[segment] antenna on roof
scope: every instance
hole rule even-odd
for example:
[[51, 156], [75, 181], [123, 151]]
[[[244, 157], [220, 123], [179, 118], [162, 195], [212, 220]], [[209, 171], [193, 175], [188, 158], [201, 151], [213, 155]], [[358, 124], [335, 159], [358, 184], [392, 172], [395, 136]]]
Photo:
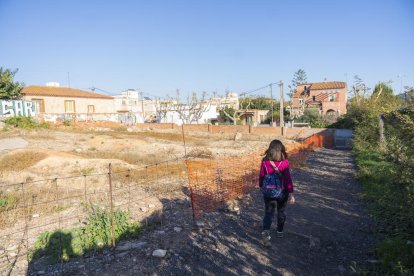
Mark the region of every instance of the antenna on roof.
[[95, 90], [97, 90], [104, 93], [104, 94], [108, 95], [112, 95], [113, 93], [110, 92], [96, 87], [94, 86], [87, 88], [89, 89], [93, 92], [95, 93]]

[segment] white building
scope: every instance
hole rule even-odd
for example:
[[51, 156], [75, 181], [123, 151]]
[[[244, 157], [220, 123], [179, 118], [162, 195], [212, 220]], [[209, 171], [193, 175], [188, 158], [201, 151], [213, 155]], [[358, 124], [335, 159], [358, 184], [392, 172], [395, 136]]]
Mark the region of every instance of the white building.
[[141, 93], [134, 89], [128, 89], [128, 90], [121, 92], [121, 94], [114, 96], [115, 108], [116, 112], [123, 113], [129, 113], [134, 114], [137, 118], [137, 122], [142, 123], [146, 121], [151, 121], [156, 114], [156, 103], [151, 99], [147, 97], [143, 97]]
[[204, 105], [204, 110], [198, 120], [197, 119], [198, 116], [191, 116], [191, 106], [183, 105], [179, 107], [180, 111], [177, 111], [177, 102], [172, 100], [168, 101], [164, 101], [158, 102], [158, 113], [159, 121], [163, 123], [174, 123], [180, 125], [184, 123], [189, 124], [202, 124], [209, 123], [213, 120], [217, 119], [219, 115], [219, 109], [223, 107], [230, 107], [235, 109], [239, 109], [239, 101], [237, 93], [229, 93], [224, 97], [216, 97], [205, 101], [203, 105]]

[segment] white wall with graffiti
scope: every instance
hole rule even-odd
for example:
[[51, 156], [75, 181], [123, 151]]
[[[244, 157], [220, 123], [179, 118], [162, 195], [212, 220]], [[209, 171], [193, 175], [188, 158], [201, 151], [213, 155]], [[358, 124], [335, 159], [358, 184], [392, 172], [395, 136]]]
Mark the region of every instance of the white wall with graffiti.
[[19, 116], [28, 116], [32, 117], [36, 116], [37, 110], [36, 112], [36, 107], [35, 103], [31, 101], [19, 100], [0, 100], [0, 118], [3, 118]]

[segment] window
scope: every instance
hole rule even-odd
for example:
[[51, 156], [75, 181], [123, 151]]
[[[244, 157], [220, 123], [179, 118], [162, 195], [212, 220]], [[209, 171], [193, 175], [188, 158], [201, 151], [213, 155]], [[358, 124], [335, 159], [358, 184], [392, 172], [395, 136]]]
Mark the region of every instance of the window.
[[95, 111], [95, 106], [93, 105], [88, 105], [88, 111], [86, 112], [90, 113], [94, 113]]
[[316, 96], [312, 96], [312, 100], [315, 101], [316, 100]]
[[64, 101], [65, 105], [65, 112], [68, 113], [74, 113], [76, 111], [75, 106], [75, 101], [71, 100], [66, 100]]
[[301, 97], [299, 100], [300, 105], [301, 103], [302, 105], [304, 101]]
[[44, 100], [42, 99], [30, 99], [35, 103], [36, 111], [37, 113], [41, 113], [45, 112], [44, 104]]
[[335, 95], [329, 95], [329, 101], [331, 102], [335, 101]]

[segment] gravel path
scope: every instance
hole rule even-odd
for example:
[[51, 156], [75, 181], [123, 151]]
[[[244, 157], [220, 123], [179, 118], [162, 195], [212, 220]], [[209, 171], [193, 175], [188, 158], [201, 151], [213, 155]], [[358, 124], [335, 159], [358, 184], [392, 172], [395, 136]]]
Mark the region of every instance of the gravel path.
[[[326, 149], [321, 149], [311, 155], [305, 168], [293, 172], [297, 204], [288, 206], [287, 211], [288, 216], [285, 228], [285, 237], [281, 239], [276, 237], [274, 224], [272, 235], [273, 245], [271, 249], [265, 249], [260, 242], [261, 223], [263, 212], [263, 203], [260, 192], [256, 190], [249, 195], [240, 200], [240, 214], [228, 212], [219, 212], [208, 214], [197, 223], [197, 227], [191, 227], [189, 202], [184, 200], [174, 204], [181, 212], [171, 209], [166, 212], [167, 221], [155, 231], [145, 234], [137, 241], [129, 241], [129, 247], [136, 247], [128, 252], [119, 247], [115, 256], [107, 252], [98, 256], [70, 261], [62, 266], [52, 266], [47, 269], [33, 266], [30, 274], [35, 275], [42, 268], [41, 274], [59, 274], [70, 275], [77, 274], [106, 275], [348, 275], [353, 273], [352, 268], [364, 267], [372, 257], [369, 253], [374, 241], [371, 231], [371, 221], [359, 196], [360, 188], [354, 177], [355, 169], [351, 152]], [[163, 258], [152, 257], [152, 252], [156, 249], [167, 249], [167, 255]]]

